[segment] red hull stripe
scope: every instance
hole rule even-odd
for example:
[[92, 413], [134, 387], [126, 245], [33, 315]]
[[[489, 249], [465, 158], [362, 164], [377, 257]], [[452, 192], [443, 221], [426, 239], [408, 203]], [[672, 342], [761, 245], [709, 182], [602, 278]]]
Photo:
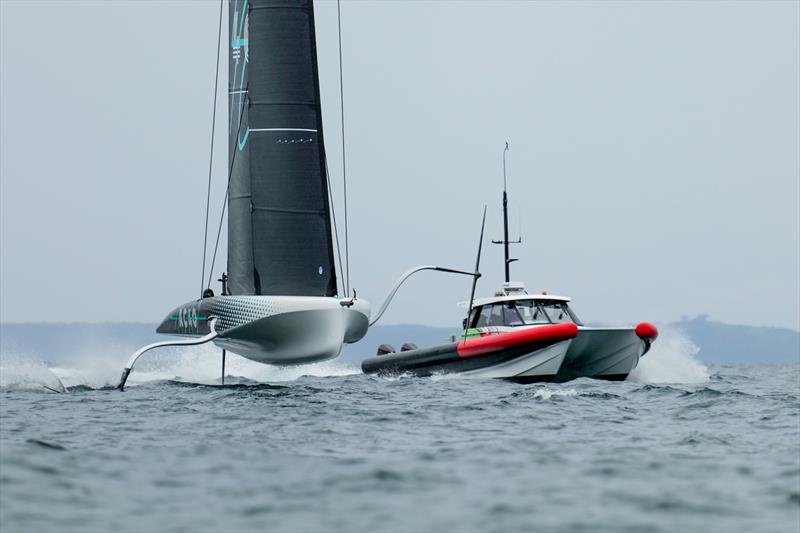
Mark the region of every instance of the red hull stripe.
[[641, 322], [635, 327], [635, 332], [640, 338], [645, 339], [651, 341], [655, 340], [658, 336], [658, 331], [655, 325], [648, 322]]
[[573, 323], [558, 324], [542, 326], [464, 340], [458, 343], [457, 350], [459, 357], [466, 358], [477, 356], [488, 353], [534, 343], [552, 343], [577, 337], [578, 327]]

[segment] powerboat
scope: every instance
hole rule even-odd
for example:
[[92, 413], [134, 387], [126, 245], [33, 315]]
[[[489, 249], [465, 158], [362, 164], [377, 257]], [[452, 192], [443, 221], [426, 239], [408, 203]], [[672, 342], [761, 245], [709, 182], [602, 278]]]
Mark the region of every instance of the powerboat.
[[361, 369], [368, 374], [390, 375], [407, 374], [418, 376], [454, 373], [467, 377], [503, 378], [519, 382], [562, 382], [583, 377], [615, 381], [623, 381], [637, 365], [641, 357], [648, 352], [659, 331], [652, 323], [642, 322], [635, 327], [593, 327], [584, 325], [569, 305], [570, 298], [542, 293], [529, 295], [520, 283], [509, 283], [493, 297], [476, 300], [468, 318], [464, 320], [465, 329], [459, 340], [438, 347], [419, 349], [407, 343], [399, 353], [387, 345], [382, 345], [377, 356], [364, 359]]
[[582, 377], [618, 381], [623, 381], [638, 364], [640, 358], [649, 351], [658, 334], [657, 328], [649, 322], [642, 322], [634, 327], [594, 327], [584, 325], [570, 306], [570, 297], [545, 294], [528, 294], [521, 283], [506, 283], [496, 296], [476, 301], [466, 324], [465, 338], [481, 338], [529, 329], [546, 328], [561, 324], [568, 323], [576, 325], [577, 333], [570, 343], [561, 366], [554, 378], [555, 381], [565, 381]]
[[[542, 293], [529, 295], [523, 283], [510, 281], [510, 264], [517, 260], [509, 257], [509, 245], [521, 243], [521, 239], [508, 240], [508, 199], [506, 181], [506, 154], [509, 149], [507, 142], [503, 154], [503, 209], [504, 239], [492, 243], [504, 245], [505, 284], [493, 297], [474, 300], [475, 279], [461, 338], [445, 345], [424, 349], [406, 343], [399, 353], [386, 344], [379, 347], [377, 355], [361, 362], [364, 373], [388, 375], [407, 373], [412, 375], [425, 376], [440, 373], [455, 373], [468, 377], [493, 377], [525, 382], [546, 381], [562, 382], [582, 377], [618, 381], [625, 380], [658, 336], [657, 327], [645, 321], [634, 327], [593, 327], [584, 325], [569, 305], [570, 298]], [[476, 267], [477, 273], [480, 260], [480, 245]]]

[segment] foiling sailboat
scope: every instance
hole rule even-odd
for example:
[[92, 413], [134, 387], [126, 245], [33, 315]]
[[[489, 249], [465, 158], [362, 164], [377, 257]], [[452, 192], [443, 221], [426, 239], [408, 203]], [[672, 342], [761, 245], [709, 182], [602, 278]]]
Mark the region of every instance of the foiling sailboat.
[[503, 207], [504, 239], [493, 243], [504, 245], [505, 284], [493, 297], [470, 301], [468, 315], [463, 324], [464, 332], [459, 340], [431, 348], [418, 349], [412, 345], [403, 345], [407, 348], [396, 353], [391, 346], [381, 345], [376, 356], [364, 359], [361, 369], [368, 374], [396, 375], [406, 373], [419, 376], [454, 373], [470, 377], [487, 377], [504, 378], [520, 382], [565, 381], [582, 377], [618, 381], [626, 379], [658, 336], [657, 327], [645, 321], [634, 327], [585, 327], [569, 305], [570, 298], [542, 293], [528, 294], [523, 283], [510, 281], [510, 264], [516, 260], [509, 257], [509, 245], [522, 242], [508, 240], [508, 201], [505, 157], [509, 147], [507, 142], [503, 154], [503, 172], [504, 176]]
[[337, 357], [343, 344], [360, 340], [367, 331], [371, 307], [365, 299], [340, 297], [334, 260], [329, 189], [324, 146], [313, 5], [311, 0], [229, 0], [229, 123], [228, 246], [227, 275], [223, 275], [222, 295], [216, 296], [207, 288], [203, 298], [183, 304], [169, 313], [157, 328], [157, 333], [193, 337], [184, 341], [167, 341], [143, 347], [130, 358], [118, 387], [123, 388], [134, 362], [143, 352], [160, 346], [209, 342], [253, 360], [273, 364], [302, 364]]

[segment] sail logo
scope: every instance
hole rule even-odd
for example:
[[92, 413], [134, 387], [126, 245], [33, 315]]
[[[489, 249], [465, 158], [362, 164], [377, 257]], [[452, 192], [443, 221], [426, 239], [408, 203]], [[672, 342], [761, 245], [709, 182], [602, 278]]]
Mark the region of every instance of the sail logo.
[[314, 140], [310, 138], [306, 139], [287, 139], [283, 138], [285, 139], [279, 139], [275, 141], [275, 144], [301, 144], [310, 143]]
[[[230, 97], [229, 107], [230, 111], [229, 128], [229, 136], [233, 137], [233, 127], [234, 117], [238, 115], [236, 132], [241, 129], [242, 115], [244, 110], [246, 97], [245, 82], [245, 75], [249, 57], [249, 31], [247, 22], [248, 16], [247, 0], [243, 2], [240, 9], [236, 0], [232, 2], [233, 11], [232, 15], [231, 40], [231, 61], [233, 68], [229, 93]], [[247, 132], [244, 139], [238, 139], [239, 150], [242, 150], [247, 140]]]

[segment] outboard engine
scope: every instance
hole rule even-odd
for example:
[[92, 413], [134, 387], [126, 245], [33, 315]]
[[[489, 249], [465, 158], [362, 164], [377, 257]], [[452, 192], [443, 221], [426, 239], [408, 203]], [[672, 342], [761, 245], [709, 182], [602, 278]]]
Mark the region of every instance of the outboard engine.
[[409, 351], [418, 349], [417, 345], [413, 343], [408, 342], [403, 344], [401, 348], [401, 352]]
[[377, 355], [379, 356], [388, 354], [395, 353], [395, 349], [390, 345], [386, 344], [382, 344], [378, 347], [377, 351]]

